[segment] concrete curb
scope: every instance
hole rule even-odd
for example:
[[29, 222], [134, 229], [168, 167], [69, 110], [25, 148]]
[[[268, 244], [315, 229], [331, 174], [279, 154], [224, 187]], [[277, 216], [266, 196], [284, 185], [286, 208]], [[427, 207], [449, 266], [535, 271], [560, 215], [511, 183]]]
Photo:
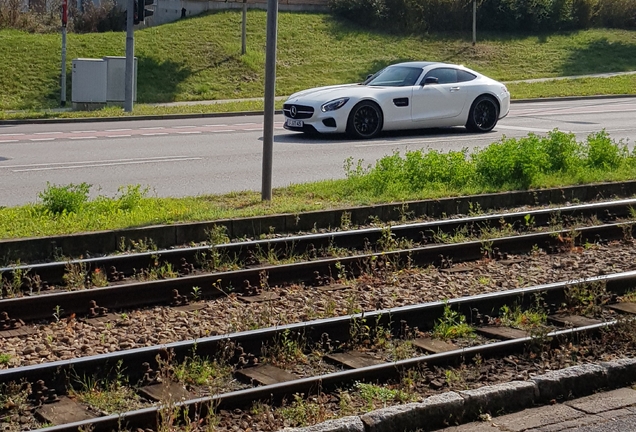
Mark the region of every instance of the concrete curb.
[[[204, 118], [217, 118], [264, 115], [263, 111], [246, 111], [244, 112], [216, 113], [199, 113], [177, 114], [153, 115], [126, 116], [120, 117], [98, 117], [76, 118], [25, 119], [13, 120], [0, 120], [0, 125], [46, 124], [80, 123], [99, 122], [110, 122], [127, 121], [183, 119]], [[571, 101], [619, 98], [636, 98], [636, 95], [621, 94], [619, 95], [574, 96], [570, 97], [556, 97], [529, 99], [514, 99], [510, 103], [527, 103], [540, 102]], [[274, 114], [282, 114], [282, 110], [276, 110]]]
[[465, 391], [444, 393], [426, 398], [423, 402], [398, 405], [373, 411], [362, 415], [342, 418], [303, 428], [284, 428], [285, 432], [376, 432], [413, 431], [422, 428], [425, 424], [427, 430], [471, 422], [477, 419], [479, 415], [484, 413], [499, 414], [503, 411], [514, 412], [534, 407], [536, 403], [543, 403], [564, 399], [586, 396], [603, 389], [612, 389], [624, 386], [636, 380], [636, 359], [626, 358], [607, 362], [579, 365], [533, 377], [527, 381], [514, 381]]
[[[38, 119], [1, 120], [0, 125], [46, 124], [81, 123], [99, 122], [113, 122], [130, 121], [153, 120], [185, 119], [202, 118], [217, 118], [236, 117], [258, 115], [263, 115], [264, 111], [248, 111], [244, 112], [214, 113], [198, 113], [176, 114], [154, 115], [123, 116], [121, 117], [97, 117], [75, 118], [60, 118]], [[282, 114], [282, 110], [276, 110], [274, 114]]]

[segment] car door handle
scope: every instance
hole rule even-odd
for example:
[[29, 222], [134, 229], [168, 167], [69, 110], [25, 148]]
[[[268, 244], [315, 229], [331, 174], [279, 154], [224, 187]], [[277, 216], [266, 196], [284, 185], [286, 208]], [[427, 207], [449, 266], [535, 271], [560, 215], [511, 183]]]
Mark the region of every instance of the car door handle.
[[452, 92], [456, 92], [460, 90], [460, 87], [451, 87], [450, 90]]

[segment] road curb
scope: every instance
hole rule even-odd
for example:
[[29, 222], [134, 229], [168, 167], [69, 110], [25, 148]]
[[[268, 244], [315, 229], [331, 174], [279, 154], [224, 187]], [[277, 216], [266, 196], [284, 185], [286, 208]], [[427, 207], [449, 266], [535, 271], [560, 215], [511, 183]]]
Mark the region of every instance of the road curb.
[[[102, 122], [136, 121], [147, 120], [167, 120], [184, 119], [207, 118], [219, 118], [263, 115], [264, 111], [245, 111], [243, 112], [217, 113], [198, 113], [176, 114], [127, 116], [117, 117], [98, 117], [76, 118], [23, 119], [15, 120], [0, 120], [0, 125], [48, 124], [79, 123]], [[514, 99], [510, 101], [514, 104], [522, 103], [568, 101], [589, 100], [619, 98], [636, 98], [636, 95], [622, 94], [618, 95], [573, 96], [569, 97], [556, 97], [529, 99]], [[274, 114], [282, 114], [282, 110], [276, 110]]]
[[[59, 118], [37, 119], [0, 120], [0, 125], [46, 124], [80, 123], [101, 122], [112, 122], [131, 121], [154, 120], [186, 119], [207, 118], [222, 118], [237, 117], [257, 115], [263, 115], [264, 111], [246, 111], [242, 112], [216, 113], [195, 113], [175, 114], [153, 115], [122, 116], [120, 117], [97, 117], [75, 118]], [[276, 110], [274, 114], [282, 114], [282, 110]]]
[[[527, 381], [513, 381], [466, 391], [444, 393], [428, 397], [422, 402], [399, 405], [372, 411], [363, 415], [346, 417], [303, 428], [284, 428], [285, 432], [345, 432], [354, 431], [377, 432], [414, 431], [426, 425], [427, 430], [468, 423], [477, 420], [481, 414], [499, 414], [503, 411], [508, 412], [516, 412], [535, 407], [537, 403], [552, 403], [590, 395], [600, 390], [615, 389], [632, 383], [636, 377], [636, 359], [624, 358], [618, 360], [593, 364], [583, 364], [536, 376]], [[364, 424], [364, 429], [360, 429], [360, 423]]]

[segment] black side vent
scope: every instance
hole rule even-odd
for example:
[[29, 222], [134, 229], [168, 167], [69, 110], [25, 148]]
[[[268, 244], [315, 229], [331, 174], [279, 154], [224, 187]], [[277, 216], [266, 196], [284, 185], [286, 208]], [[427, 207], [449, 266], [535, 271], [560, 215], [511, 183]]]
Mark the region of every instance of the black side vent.
[[393, 99], [393, 103], [398, 107], [407, 107], [409, 104], [409, 99], [405, 97], [406, 98], [399, 98]]

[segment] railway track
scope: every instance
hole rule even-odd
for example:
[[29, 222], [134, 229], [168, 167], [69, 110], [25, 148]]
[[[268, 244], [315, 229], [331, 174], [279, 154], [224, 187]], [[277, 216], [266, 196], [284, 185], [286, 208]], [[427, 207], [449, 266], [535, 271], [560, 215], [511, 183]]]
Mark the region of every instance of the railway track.
[[[391, 261], [397, 265], [408, 263], [421, 266], [475, 260], [487, 253], [502, 255], [529, 252], [534, 246], [550, 250], [563, 246], [564, 237], [581, 244], [620, 239], [633, 234], [632, 222], [611, 223], [588, 227], [554, 230], [546, 230], [551, 225], [569, 226], [576, 220], [590, 219], [612, 221], [630, 216], [636, 199], [457, 219], [310, 235], [149, 252], [72, 261], [0, 268], [6, 286], [14, 286], [14, 292], [23, 296], [0, 299], [0, 311], [5, 313], [4, 321], [50, 319], [54, 310], [63, 310], [66, 315], [103, 315], [105, 309], [127, 309], [162, 304], [185, 305], [195, 288], [198, 298], [216, 298], [231, 292], [245, 294], [258, 293], [265, 279], [269, 285], [300, 282], [310, 285], [324, 285], [335, 281], [344, 274], [356, 277], [381, 261]], [[491, 237], [493, 228], [498, 231], [505, 227], [508, 236], [450, 244], [434, 243], [461, 233], [464, 237], [479, 236], [487, 231]], [[137, 271], [147, 272], [168, 269], [171, 278], [160, 280], [136, 281], [130, 277]], [[237, 270], [204, 272], [211, 264], [205, 262], [207, 253], [215, 263], [211, 267], [218, 267], [220, 261], [243, 267]], [[98, 274], [105, 287], [90, 288]], [[76, 286], [62, 286], [65, 280], [71, 279]], [[514, 231], [533, 233], [509, 236]], [[288, 264], [273, 264], [287, 261], [293, 261]]]
[[[301, 323], [160, 346], [0, 371], [0, 383], [28, 381], [33, 383], [42, 404], [35, 414], [51, 422], [60, 421], [52, 412], [57, 404], [73, 407], [74, 414], [60, 416], [71, 420], [87, 416], [91, 418], [55, 425], [50, 431], [78, 431], [90, 426], [95, 431], [118, 429], [122, 423], [128, 427], [157, 428], [158, 413], [167, 406], [185, 408], [193, 415], [206, 415], [208, 408], [219, 409], [243, 408], [259, 400], [278, 400], [298, 394], [312, 394], [333, 391], [356, 382], [371, 382], [399, 377], [407, 371], [425, 365], [443, 367], [462, 359], [498, 357], [521, 350], [530, 343], [544, 343], [551, 338], [574, 338], [616, 324], [615, 310], [636, 311], [636, 304], [623, 303], [596, 310], [601, 319], [572, 314], [560, 305], [567, 304], [570, 290], [603, 285], [610, 298], [624, 294], [636, 286], [636, 271], [576, 281], [562, 282], [499, 293], [410, 306], [318, 321]], [[156, 404], [139, 410], [94, 418], [94, 411], [84, 409], [72, 399], [47, 403], [62, 394], [70, 394], [69, 376], [87, 376], [98, 370], [104, 373], [115, 367], [126, 371], [128, 382], [142, 383], [135, 389]], [[197, 391], [192, 386], [188, 390], [168, 377], [164, 382], [149, 384], [148, 377], [157, 366], [157, 359], [169, 354], [172, 361], [179, 361], [192, 356], [219, 358], [230, 347], [241, 355], [229, 361], [235, 362], [234, 375], [259, 386], [246, 385], [242, 388], [197, 398]], [[262, 355], [262, 348], [278, 345], [282, 339], [296, 343], [308, 350], [321, 350], [324, 359], [337, 365], [331, 373], [300, 377], [270, 363], [254, 364], [249, 363]], [[458, 346], [433, 337], [436, 324], [445, 320], [449, 310], [468, 318], [481, 338], [472, 345]], [[544, 323], [542, 333], [505, 326], [497, 319], [504, 307], [526, 309], [537, 304], [537, 295], [545, 306], [550, 324]], [[385, 359], [377, 352], [364, 348], [364, 339], [372, 338], [380, 332], [389, 338], [411, 344], [423, 352], [404, 358]], [[177, 395], [172, 401], [155, 396], [160, 393]], [[357, 334], [363, 326], [365, 334]]]
[[[629, 271], [437, 302], [412, 305], [246, 331], [27, 366], [0, 369], [0, 389], [31, 388], [25, 425], [47, 425], [54, 431], [105, 430], [156, 427], [168, 409], [200, 420], [229, 410], [244, 409], [256, 401], [292, 400], [295, 395], [328, 393], [360, 383], [398, 379], [408, 371], [434, 367], [445, 368], [461, 359], [498, 358], [548, 340], [575, 340], [623, 322], [616, 314], [636, 311], [629, 301], [614, 307], [617, 296], [629, 294], [636, 285], [636, 272]], [[634, 234], [631, 212], [636, 199], [457, 219], [233, 243], [71, 261], [0, 268], [6, 282], [17, 288], [19, 282], [50, 280], [53, 290], [0, 299], [0, 337], [23, 337], [39, 330], [31, 321], [51, 320], [52, 314], [59, 325], [69, 327], [79, 318], [108, 324], [108, 309], [124, 313], [130, 309], [169, 303], [185, 313], [197, 313], [199, 302], [187, 303], [195, 291], [197, 300], [239, 295], [249, 308], [252, 301], [270, 301], [268, 286], [302, 283], [305, 289], [338, 290], [355, 278], [374, 270], [434, 265], [451, 273], [466, 271], [456, 264], [478, 260], [521, 261], [512, 254], [524, 254], [540, 248], [550, 253], [579, 253], [583, 246], [621, 241], [629, 248]], [[64, 292], [60, 286], [72, 265], [80, 269], [79, 277], [112, 267], [119, 277], [129, 278], [138, 268], [185, 264], [189, 270], [172, 279], [138, 282], [108, 281], [108, 286]], [[112, 414], [78, 401], [82, 376], [98, 381], [112, 376], [114, 370], [125, 383], [138, 409]], [[214, 388], [188, 383], [174, 374], [176, 369], [194, 358], [223, 363], [224, 372]], [[439, 341], [434, 329], [452, 313], [474, 327], [479, 336], [470, 340]], [[539, 306], [552, 321], [541, 323], [538, 331], [503, 326], [502, 311], [529, 311]], [[191, 265], [203, 252], [223, 257], [241, 269], [203, 273], [204, 268]], [[321, 354], [300, 370], [277, 358], [282, 346], [304, 356]], [[408, 348], [406, 356], [369, 346], [367, 341], [381, 337]], [[581, 308], [569, 303], [576, 297], [592, 296], [595, 316], [577, 315]], [[484, 238], [456, 243], [435, 243], [459, 234], [457, 238]]]

